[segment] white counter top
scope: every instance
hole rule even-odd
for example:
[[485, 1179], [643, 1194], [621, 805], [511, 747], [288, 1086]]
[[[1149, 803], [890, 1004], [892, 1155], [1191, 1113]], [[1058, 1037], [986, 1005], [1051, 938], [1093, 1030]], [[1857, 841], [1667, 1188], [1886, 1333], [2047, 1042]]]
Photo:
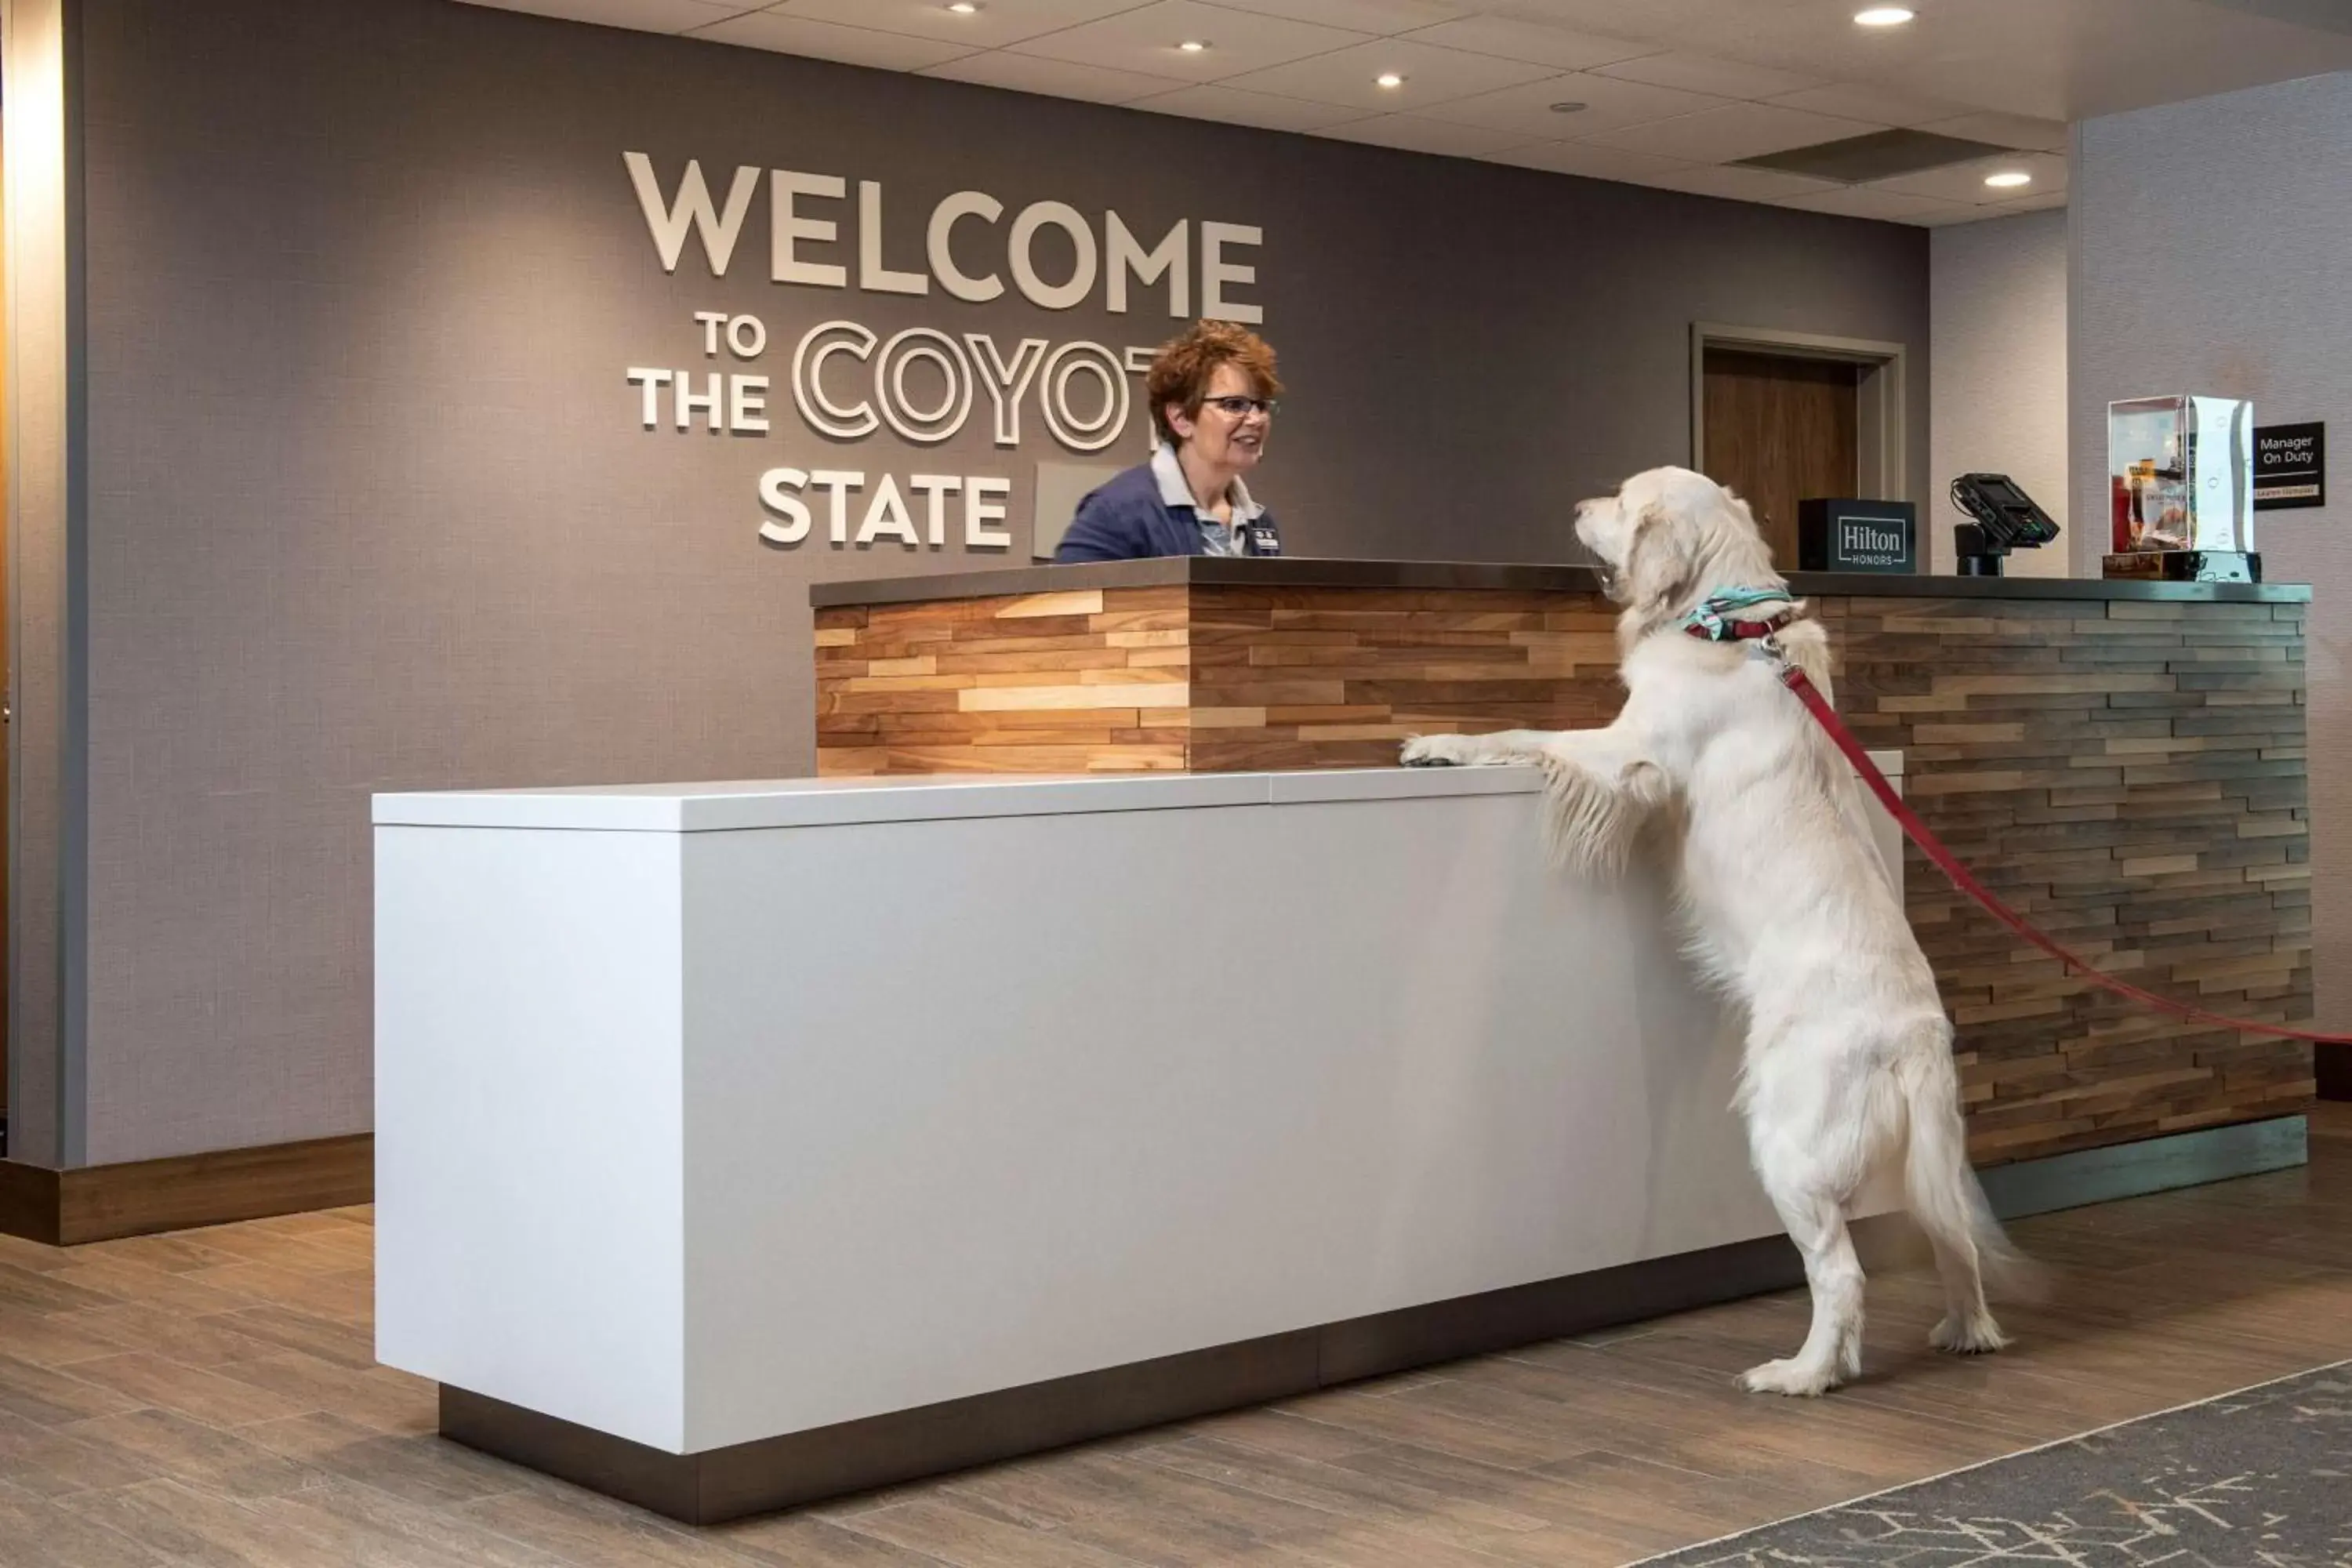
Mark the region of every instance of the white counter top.
[[[1286, 772], [1083, 774], [954, 774], [644, 784], [451, 792], [380, 794], [373, 798], [374, 825], [659, 832], [670, 833], [1106, 812], [1526, 794], [1541, 788], [1540, 769], [1511, 767], [1324, 769]], [[1901, 774], [1900, 752], [1872, 753], [1891, 777]]]

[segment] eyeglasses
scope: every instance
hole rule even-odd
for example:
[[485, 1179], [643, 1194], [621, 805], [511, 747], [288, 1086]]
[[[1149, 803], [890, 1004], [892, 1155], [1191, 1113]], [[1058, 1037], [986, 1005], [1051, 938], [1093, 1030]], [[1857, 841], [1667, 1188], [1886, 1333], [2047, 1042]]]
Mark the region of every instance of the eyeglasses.
[[1237, 421], [1254, 411], [1270, 416], [1278, 410], [1278, 400], [1234, 395], [1203, 399], [1204, 405], [1214, 407]]

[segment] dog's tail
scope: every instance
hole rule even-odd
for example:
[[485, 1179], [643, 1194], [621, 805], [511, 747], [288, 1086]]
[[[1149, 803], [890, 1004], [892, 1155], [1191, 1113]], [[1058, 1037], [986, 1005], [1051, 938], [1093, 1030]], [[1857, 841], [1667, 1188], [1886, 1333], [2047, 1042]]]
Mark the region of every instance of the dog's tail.
[[1906, 1052], [1896, 1073], [1905, 1097], [1908, 1125], [1904, 1182], [1909, 1212], [1937, 1245], [1964, 1255], [1972, 1248], [1986, 1281], [1999, 1295], [2033, 1300], [2046, 1293], [2041, 1270], [2011, 1244], [1990, 1207], [1968, 1158], [1948, 1026], [1937, 1020], [1934, 1049]]

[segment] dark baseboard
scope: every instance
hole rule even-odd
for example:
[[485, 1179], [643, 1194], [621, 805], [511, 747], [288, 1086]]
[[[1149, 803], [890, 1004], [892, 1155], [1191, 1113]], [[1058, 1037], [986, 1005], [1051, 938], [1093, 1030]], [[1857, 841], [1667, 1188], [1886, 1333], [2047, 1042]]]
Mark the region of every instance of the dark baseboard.
[[440, 1386], [441, 1435], [688, 1523], [708, 1525], [1242, 1406], [1258, 1405], [1378, 1374], [1571, 1334], [1802, 1282], [1801, 1263], [1785, 1237], [1772, 1238], [1365, 1317], [688, 1455], [671, 1454], [446, 1384]]
[[2005, 1220], [2301, 1166], [2308, 1162], [2308, 1122], [2299, 1112], [2266, 1120], [2200, 1129], [2130, 1142], [2063, 1153], [1982, 1170], [1979, 1175], [1992, 1209]]
[[0, 1233], [53, 1246], [59, 1244], [59, 1173], [52, 1169], [0, 1158]]
[[[1780, 1236], [1433, 1303], [691, 1454], [672, 1454], [445, 1384], [438, 1392], [442, 1436], [690, 1524], [708, 1525], [1280, 1398], [1377, 1375], [1598, 1330], [1802, 1284], [1802, 1267], [1792, 1245]], [[2305, 1161], [2305, 1119], [2297, 1115], [1996, 1167], [1982, 1173], [1990, 1201], [2004, 1219], [2279, 1168]], [[1855, 1225], [1856, 1247], [1872, 1268], [1925, 1251], [1906, 1218], [1885, 1216]]]
[[2315, 1047], [2315, 1063], [2318, 1099], [2330, 1101], [2352, 1100], [2352, 1045], [2320, 1044]]
[[445, 1384], [439, 1390], [439, 1428], [444, 1436], [688, 1523], [711, 1524], [1226, 1409], [1279, 1399], [1316, 1386], [1316, 1333], [1305, 1330], [694, 1454], [674, 1455]]
[[353, 1135], [121, 1163], [57, 1170], [0, 1160], [0, 1232], [63, 1246], [368, 1203], [373, 1192], [373, 1135]]

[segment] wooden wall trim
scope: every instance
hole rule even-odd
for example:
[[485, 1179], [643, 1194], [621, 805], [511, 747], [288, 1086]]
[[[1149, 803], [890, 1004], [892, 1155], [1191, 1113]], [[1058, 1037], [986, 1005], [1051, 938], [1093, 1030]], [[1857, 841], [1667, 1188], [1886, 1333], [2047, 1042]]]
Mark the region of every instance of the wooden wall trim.
[[0, 1233], [48, 1245], [58, 1245], [59, 1173], [44, 1167], [0, 1158]]
[[373, 1201], [373, 1152], [370, 1133], [58, 1171], [0, 1160], [0, 1233], [64, 1246], [367, 1203]]
[[2352, 1100], [2352, 1045], [2320, 1045], [2315, 1047], [2315, 1070], [2318, 1098], [2326, 1100], [2341, 1101]]

